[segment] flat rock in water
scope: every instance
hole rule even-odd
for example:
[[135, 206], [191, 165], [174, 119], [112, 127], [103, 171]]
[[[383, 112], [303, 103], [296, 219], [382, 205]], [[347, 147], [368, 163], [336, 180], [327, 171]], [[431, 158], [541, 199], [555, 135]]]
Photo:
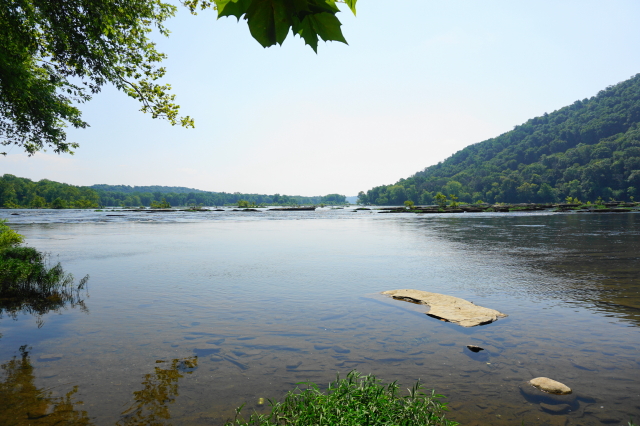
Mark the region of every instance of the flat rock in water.
[[548, 378], [544, 377], [539, 377], [531, 380], [529, 382], [531, 385], [543, 391], [554, 394], [561, 395], [571, 394], [572, 390], [564, 384]]
[[466, 300], [451, 296], [423, 291], [407, 289], [383, 291], [382, 293], [397, 299], [419, 304], [427, 305], [431, 308], [426, 314], [432, 317], [457, 324], [464, 327], [471, 327], [490, 323], [496, 321], [498, 318], [507, 317], [507, 315], [496, 310], [491, 309], [478, 306]]

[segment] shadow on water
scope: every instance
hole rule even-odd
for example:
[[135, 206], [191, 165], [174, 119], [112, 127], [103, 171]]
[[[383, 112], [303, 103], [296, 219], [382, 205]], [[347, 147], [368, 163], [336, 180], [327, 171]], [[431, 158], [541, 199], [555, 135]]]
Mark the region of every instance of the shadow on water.
[[27, 347], [22, 345], [19, 357], [15, 357], [0, 366], [1, 371], [4, 376], [0, 382], [0, 424], [7, 426], [19, 426], [36, 425], [49, 426], [64, 424], [81, 426], [93, 424], [85, 411], [75, 407], [83, 402], [73, 400], [78, 390], [77, 385], [62, 396], [55, 396], [51, 388], [38, 388], [35, 383], [36, 378]]
[[423, 221], [420, 226], [426, 231], [435, 231], [437, 236], [452, 242], [471, 254], [509, 258], [520, 267], [557, 277], [556, 281], [543, 280], [525, 283], [505, 283], [503, 288], [492, 290], [522, 291], [542, 297], [577, 303], [590, 309], [635, 325], [640, 325], [640, 282], [637, 275], [640, 268], [640, 214], [602, 214], [588, 217], [578, 214], [541, 216], [519, 216], [464, 218], [443, 218], [436, 221]]

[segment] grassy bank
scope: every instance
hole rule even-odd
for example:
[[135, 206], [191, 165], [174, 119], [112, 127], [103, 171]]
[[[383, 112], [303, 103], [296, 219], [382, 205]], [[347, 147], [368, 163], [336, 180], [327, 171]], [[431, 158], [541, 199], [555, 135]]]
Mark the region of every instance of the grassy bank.
[[72, 274], [65, 272], [60, 263], [50, 266], [47, 255], [31, 247], [20, 246], [24, 238], [8, 227], [5, 221], [0, 221], [0, 318], [5, 314], [14, 318], [21, 312], [37, 315], [39, 325], [43, 324], [40, 316], [50, 311], [56, 311], [69, 304], [73, 306], [78, 305], [84, 309], [84, 305], [80, 293], [89, 278], [87, 274], [76, 286]]

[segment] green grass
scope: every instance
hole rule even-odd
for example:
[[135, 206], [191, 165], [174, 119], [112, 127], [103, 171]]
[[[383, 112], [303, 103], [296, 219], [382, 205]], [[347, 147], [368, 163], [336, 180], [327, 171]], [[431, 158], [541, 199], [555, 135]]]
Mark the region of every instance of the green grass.
[[297, 426], [392, 426], [412, 426], [416, 425], [427, 426], [433, 425], [454, 426], [458, 423], [445, 419], [446, 404], [440, 401], [443, 396], [432, 392], [428, 394], [422, 392], [423, 386], [418, 382], [409, 390], [409, 394], [402, 396], [398, 394], [399, 386], [395, 381], [386, 386], [372, 375], [361, 376], [357, 371], [352, 371], [343, 379], [338, 378], [330, 384], [325, 394], [314, 383], [304, 382], [297, 385], [305, 385], [304, 389], [297, 388], [287, 393], [283, 402], [275, 402], [270, 400], [271, 410], [269, 414], [252, 413], [247, 421], [240, 415], [242, 406], [236, 410], [237, 414], [233, 422], [227, 422], [225, 426], [274, 426], [278, 425]]
[[88, 280], [88, 275], [81, 280], [78, 285], [74, 285], [74, 279], [72, 275], [64, 271], [60, 263], [50, 267], [47, 260], [47, 256], [34, 248], [17, 246], [0, 250], [0, 319], [4, 312], [14, 319], [20, 311], [40, 316], [50, 311], [55, 311], [68, 304], [84, 306], [79, 294]]

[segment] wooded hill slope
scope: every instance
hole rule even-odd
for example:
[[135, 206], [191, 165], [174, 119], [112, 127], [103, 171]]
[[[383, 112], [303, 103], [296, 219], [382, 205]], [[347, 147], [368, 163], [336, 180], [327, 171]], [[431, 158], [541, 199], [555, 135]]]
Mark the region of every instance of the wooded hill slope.
[[629, 200], [640, 194], [640, 73], [628, 80], [602, 90], [594, 97], [580, 101], [549, 114], [534, 118], [497, 137], [467, 147], [445, 160], [393, 185], [375, 187], [359, 194], [359, 202], [366, 204], [387, 205], [400, 205], [409, 200], [417, 204], [432, 204], [437, 193], [452, 194], [467, 202], [550, 202], [561, 201], [570, 196], [586, 202], [600, 197], [604, 199]]

